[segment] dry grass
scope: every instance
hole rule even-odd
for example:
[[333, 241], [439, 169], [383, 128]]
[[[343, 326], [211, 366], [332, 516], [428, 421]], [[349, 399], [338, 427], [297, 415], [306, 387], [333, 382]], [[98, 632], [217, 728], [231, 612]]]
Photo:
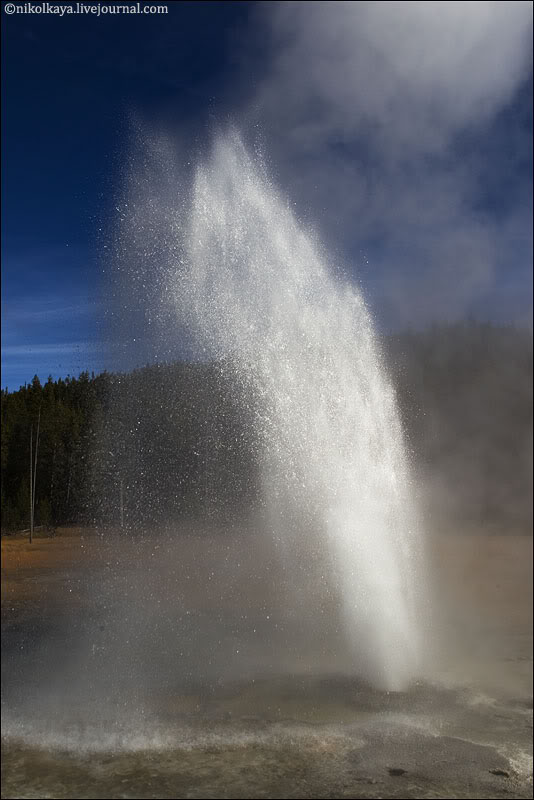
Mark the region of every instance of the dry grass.
[[[516, 535], [487, 535], [479, 533], [470, 535], [450, 534], [435, 535], [430, 541], [430, 557], [437, 584], [460, 606], [477, 608], [494, 618], [519, 625], [529, 625], [532, 620], [532, 567], [533, 537]], [[56, 535], [36, 538], [30, 546], [27, 536], [2, 537], [2, 605], [33, 601], [50, 585], [71, 577], [74, 573], [101, 569], [119, 556], [124, 565], [154, 556], [152, 543], [119, 536], [118, 531], [108, 531], [104, 537], [95, 530], [77, 527], [58, 528]], [[164, 560], [170, 570], [170, 558], [176, 570], [184, 574], [196, 569], [201, 583], [208, 578], [214, 567], [225, 559], [233, 568], [237, 562], [232, 558], [224, 558], [225, 548], [231, 554], [240, 551], [239, 534], [230, 539], [213, 536], [196, 536], [189, 533], [176, 535], [175, 545], [167, 545]], [[243, 564], [235, 569], [246, 577], [246, 556], [243, 550]]]

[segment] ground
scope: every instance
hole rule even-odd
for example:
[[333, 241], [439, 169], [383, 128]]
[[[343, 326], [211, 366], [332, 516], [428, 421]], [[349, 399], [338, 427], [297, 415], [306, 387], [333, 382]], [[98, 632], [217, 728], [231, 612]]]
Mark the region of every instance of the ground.
[[446, 531], [429, 539], [428, 574], [434, 614], [428, 637], [429, 658], [424, 675], [404, 692], [390, 693], [374, 690], [345, 670], [328, 611], [328, 598], [320, 602], [326, 621], [320, 626], [315, 608], [297, 608], [292, 619], [286, 615], [290, 588], [278, 579], [271, 553], [251, 546], [246, 531], [199, 530], [194, 524], [172, 536], [122, 536], [116, 531], [97, 532], [81, 528], [59, 529], [54, 537], [2, 538], [3, 797], [153, 798], [499, 797], [531, 796], [532, 654], [532, 537]]

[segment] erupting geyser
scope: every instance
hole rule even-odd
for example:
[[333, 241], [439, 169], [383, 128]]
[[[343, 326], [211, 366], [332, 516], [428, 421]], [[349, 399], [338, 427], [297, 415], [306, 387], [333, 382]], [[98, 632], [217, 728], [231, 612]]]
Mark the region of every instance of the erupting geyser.
[[384, 689], [400, 689], [418, 674], [421, 644], [418, 618], [421, 601], [420, 536], [417, 528], [404, 443], [394, 392], [386, 377], [368, 311], [358, 290], [336, 278], [316, 241], [302, 227], [270, 181], [260, 162], [252, 159], [236, 133], [216, 139], [210, 161], [197, 169], [187, 224], [177, 235], [186, 239], [168, 260], [181, 321], [185, 319], [206, 352], [228, 364], [254, 415], [263, 479], [263, 501], [272, 534], [293, 558], [307, 555], [309, 537], [320, 550], [330, 584], [336, 587], [345, 636], [354, 655], [355, 671]]

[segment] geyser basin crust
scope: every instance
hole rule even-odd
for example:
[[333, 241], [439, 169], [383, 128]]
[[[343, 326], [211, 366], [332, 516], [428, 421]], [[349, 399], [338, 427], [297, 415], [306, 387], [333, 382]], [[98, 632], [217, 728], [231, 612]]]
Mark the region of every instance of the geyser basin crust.
[[[118, 531], [104, 539], [93, 531], [64, 531], [52, 539], [3, 541], [3, 797], [344, 797], [530, 797], [532, 700], [531, 691], [531, 616], [528, 602], [532, 541], [529, 537], [442, 536], [434, 542], [436, 575], [442, 588], [440, 607], [448, 609], [450, 629], [477, 624], [478, 638], [471, 633], [462, 653], [448, 651], [438, 666], [442, 674], [396, 694], [378, 691], [347, 674], [328, 675], [336, 656], [330, 649], [321, 663], [320, 641], [312, 661], [303, 661], [301, 645], [287, 660], [285, 674], [273, 672], [243, 680], [243, 656], [255, 641], [254, 627], [280, 622], [283, 608], [275, 605], [268, 583], [245, 582], [251, 607], [248, 632], [216, 659], [202, 681], [199, 666], [215, 655], [217, 635], [238, 626], [242, 608], [222, 580], [226, 553], [243, 553], [244, 532], [213, 530], [203, 537], [185, 527], [169, 536], [119, 539]], [[197, 608], [192, 628], [205, 649], [191, 655], [195, 674], [184, 673], [184, 629], [176, 623]], [[276, 670], [282, 663], [266, 642], [252, 663]], [[126, 646], [125, 606], [133, 609], [139, 639]], [[200, 563], [208, 566], [199, 583], [188, 581], [186, 576]], [[214, 569], [220, 576], [218, 585], [204, 592], [203, 580]], [[470, 564], [468, 587], [458, 564]], [[145, 659], [132, 670], [132, 661], [141, 650]], [[171, 598], [170, 585], [185, 587]], [[498, 591], [493, 584], [496, 572], [501, 576]], [[168, 598], [163, 614], [159, 598]]]

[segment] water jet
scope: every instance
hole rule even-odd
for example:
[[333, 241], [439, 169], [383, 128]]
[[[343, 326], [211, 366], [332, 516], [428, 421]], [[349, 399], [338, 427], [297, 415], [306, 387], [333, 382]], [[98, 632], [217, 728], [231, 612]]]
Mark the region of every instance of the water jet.
[[357, 672], [383, 688], [400, 689], [418, 674], [421, 656], [419, 617], [423, 583], [421, 565], [423, 545], [401, 425], [392, 386], [386, 375], [371, 318], [360, 291], [347, 281], [338, 278], [316, 238], [302, 228], [290, 206], [273, 185], [262, 162], [250, 155], [238, 134], [233, 132], [215, 139], [210, 159], [197, 168], [186, 226], [179, 229], [185, 243], [177, 264], [169, 257], [167, 268], [180, 322], [185, 321], [203, 350], [228, 366], [243, 401], [252, 409], [262, 478], [262, 500], [268, 532], [293, 564], [288, 567], [294, 574], [299, 592], [302, 570], [311, 549], [319, 553], [326, 580], [338, 593], [344, 634], [353, 652]]

